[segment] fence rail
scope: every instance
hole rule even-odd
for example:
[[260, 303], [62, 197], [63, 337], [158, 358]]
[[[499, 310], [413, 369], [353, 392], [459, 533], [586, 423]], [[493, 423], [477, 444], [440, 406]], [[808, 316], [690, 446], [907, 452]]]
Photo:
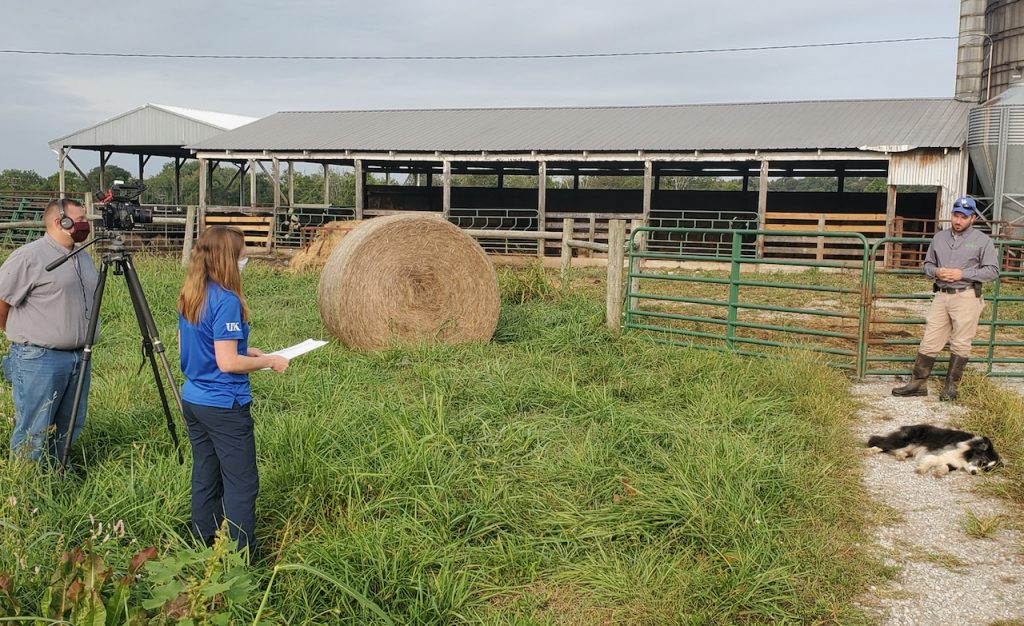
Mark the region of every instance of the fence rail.
[[[827, 259], [857, 259], [862, 255], [861, 240], [853, 235], [859, 235], [870, 241], [887, 236], [886, 213], [821, 213], [767, 212], [765, 218], [765, 232], [761, 238], [761, 255], [767, 257], [806, 258], [821, 261]], [[818, 236], [812, 239], [792, 234], [796, 231], [814, 231], [822, 233], [849, 233], [848, 237], [832, 237]], [[826, 248], [827, 239], [830, 245]]]
[[[716, 255], [731, 254], [732, 238], [718, 231], [738, 231], [755, 230], [758, 226], [758, 216], [757, 212], [714, 211], [700, 210], [666, 211], [659, 210], [651, 212], [648, 226], [652, 228], [646, 241], [647, 250], [671, 254], [709, 254]], [[741, 244], [742, 255], [753, 258], [756, 254], [756, 238], [751, 235], [744, 238]], [[710, 229], [717, 232], [697, 232], [698, 229]]]
[[[449, 212], [448, 221], [462, 229], [469, 231], [506, 231], [515, 233], [537, 231], [538, 215], [536, 209], [502, 208], [453, 208]], [[485, 251], [492, 254], [509, 255], [525, 255], [536, 256], [541, 240], [514, 235], [509, 235], [504, 237], [479, 237], [478, 242]]]
[[280, 249], [293, 249], [304, 248], [312, 243], [321, 229], [329, 222], [340, 220], [355, 220], [355, 208], [350, 206], [338, 206], [323, 204], [297, 204], [290, 207], [280, 209], [278, 220], [273, 235], [273, 247]]

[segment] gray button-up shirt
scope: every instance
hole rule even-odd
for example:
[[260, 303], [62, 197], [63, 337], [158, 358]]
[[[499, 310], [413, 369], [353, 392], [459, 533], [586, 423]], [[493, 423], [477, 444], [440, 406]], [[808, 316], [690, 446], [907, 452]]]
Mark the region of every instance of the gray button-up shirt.
[[51, 262], [67, 255], [69, 251], [47, 235], [16, 249], [0, 267], [0, 299], [10, 305], [6, 329], [7, 338], [13, 343], [24, 343], [61, 350], [77, 349], [84, 346], [87, 338], [89, 315], [94, 314], [94, 293], [99, 277], [92, 258], [84, 251], [48, 273], [44, 267]]
[[935, 280], [940, 287], [955, 288], [967, 287], [976, 282], [983, 283], [995, 280], [999, 273], [999, 262], [995, 248], [989, 236], [971, 226], [960, 236], [954, 237], [952, 229], [942, 230], [934, 236], [929, 246], [924, 263], [924, 272], [931, 278], [935, 279], [935, 270], [940, 267], [961, 269], [963, 276], [961, 280], [952, 282]]

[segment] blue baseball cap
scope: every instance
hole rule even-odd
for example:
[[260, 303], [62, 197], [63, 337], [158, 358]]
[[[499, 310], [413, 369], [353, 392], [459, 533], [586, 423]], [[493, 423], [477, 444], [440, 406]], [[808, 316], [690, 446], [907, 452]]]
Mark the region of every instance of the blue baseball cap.
[[967, 216], [971, 216], [975, 214], [977, 210], [976, 202], [971, 196], [963, 196], [956, 199], [953, 204], [952, 211], [961, 213]]

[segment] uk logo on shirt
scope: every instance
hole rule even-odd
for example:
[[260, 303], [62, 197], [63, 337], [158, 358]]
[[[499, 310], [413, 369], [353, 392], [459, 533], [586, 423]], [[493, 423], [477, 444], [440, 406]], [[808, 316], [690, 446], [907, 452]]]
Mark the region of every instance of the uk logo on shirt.
[[239, 322], [227, 322], [225, 325], [227, 332], [241, 332], [241, 327]]

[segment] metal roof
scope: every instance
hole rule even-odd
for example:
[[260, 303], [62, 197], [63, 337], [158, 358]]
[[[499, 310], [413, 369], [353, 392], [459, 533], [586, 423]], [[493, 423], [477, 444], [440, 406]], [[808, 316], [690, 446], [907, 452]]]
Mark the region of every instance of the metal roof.
[[182, 146], [203, 140], [252, 122], [257, 118], [155, 104], [147, 104], [89, 127], [51, 141], [49, 145], [52, 149], [67, 148], [105, 149], [121, 152], [139, 152], [145, 154], [155, 154], [183, 152], [187, 156], [189, 151], [182, 151]]
[[280, 112], [235, 130], [189, 144], [192, 150], [357, 151], [461, 152], [598, 151], [652, 151], [657, 152], [763, 150], [862, 149], [904, 150], [916, 147], [958, 147], [964, 144], [968, 104], [951, 99], [892, 99], [618, 107], [341, 111]]

